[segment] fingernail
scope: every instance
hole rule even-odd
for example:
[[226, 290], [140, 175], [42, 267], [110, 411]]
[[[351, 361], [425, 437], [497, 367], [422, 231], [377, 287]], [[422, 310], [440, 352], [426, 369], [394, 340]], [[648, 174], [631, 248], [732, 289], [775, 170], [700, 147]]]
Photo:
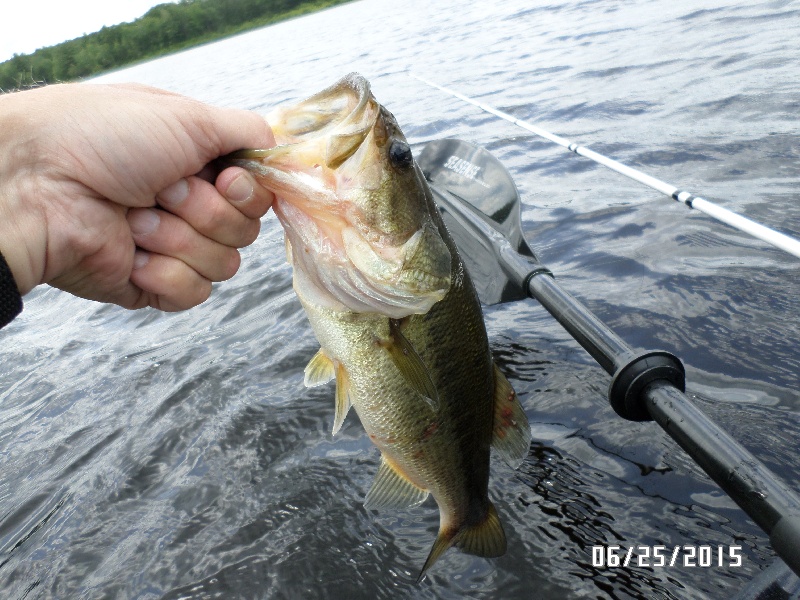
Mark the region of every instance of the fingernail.
[[160, 222], [160, 218], [156, 211], [149, 209], [137, 210], [131, 214], [129, 213], [128, 221], [132, 232], [139, 235], [147, 235], [156, 230]]
[[150, 253], [146, 252], [136, 249], [133, 262], [133, 270], [138, 269], [144, 266], [149, 262], [150, 258]]
[[245, 175], [240, 175], [233, 180], [233, 181], [226, 190], [226, 198], [232, 202], [243, 202], [247, 200], [252, 196], [254, 189], [249, 177]]
[[159, 202], [161, 205], [172, 207], [177, 205], [184, 201], [188, 197], [189, 191], [189, 185], [187, 179], [181, 179], [163, 190], [158, 194]]

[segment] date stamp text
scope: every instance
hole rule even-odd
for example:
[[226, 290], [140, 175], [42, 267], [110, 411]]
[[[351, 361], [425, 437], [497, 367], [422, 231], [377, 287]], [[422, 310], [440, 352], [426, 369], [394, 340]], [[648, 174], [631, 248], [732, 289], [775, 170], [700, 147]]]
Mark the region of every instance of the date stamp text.
[[592, 546], [592, 566], [613, 568], [644, 567], [666, 568], [671, 567], [705, 568], [714, 567], [742, 567], [741, 546], [731, 545], [675, 545], [671, 547], [660, 545], [634, 545], [627, 548], [619, 545]]

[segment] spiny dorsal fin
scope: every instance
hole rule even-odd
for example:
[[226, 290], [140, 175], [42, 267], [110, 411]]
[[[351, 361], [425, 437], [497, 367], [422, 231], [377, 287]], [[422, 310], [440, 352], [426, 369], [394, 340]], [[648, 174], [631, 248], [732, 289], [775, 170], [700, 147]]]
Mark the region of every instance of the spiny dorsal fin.
[[335, 414], [334, 423], [332, 429], [332, 435], [336, 435], [340, 429], [346, 417], [351, 405], [350, 394], [350, 383], [348, 374], [345, 368], [339, 363], [336, 367], [336, 382], [335, 405]]
[[456, 545], [466, 553], [482, 557], [495, 557], [502, 556], [506, 551], [507, 544], [504, 532], [495, 508], [490, 502], [485, 519], [479, 524], [460, 530], [456, 538]]
[[381, 463], [372, 486], [367, 494], [364, 503], [365, 508], [369, 509], [382, 508], [402, 509], [416, 506], [422, 503], [428, 496], [428, 492], [416, 486], [397, 470], [382, 456]]
[[305, 368], [304, 373], [304, 385], [307, 387], [315, 387], [330, 382], [335, 376], [335, 370], [333, 362], [321, 348], [311, 359]]
[[531, 433], [527, 418], [511, 385], [496, 365], [493, 362], [494, 382], [494, 417], [492, 445], [507, 462], [516, 468], [527, 455], [530, 447]]
[[438, 411], [439, 407], [438, 393], [426, 367], [412, 345], [402, 333], [400, 321], [390, 318], [390, 326], [391, 340], [383, 345], [386, 347], [395, 365], [401, 373], [408, 384], [418, 393], [424, 397], [434, 411]]

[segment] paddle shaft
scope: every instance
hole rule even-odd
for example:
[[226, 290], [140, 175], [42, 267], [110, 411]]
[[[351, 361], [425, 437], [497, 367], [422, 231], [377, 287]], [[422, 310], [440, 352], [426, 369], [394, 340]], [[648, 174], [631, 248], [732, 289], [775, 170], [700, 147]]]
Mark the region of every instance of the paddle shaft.
[[702, 198], [693, 195], [676, 187], [589, 149], [578, 145], [565, 138], [551, 133], [539, 127], [521, 120], [507, 113], [414, 74], [410, 75], [416, 79], [475, 106], [487, 112], [512, 123], [550, 141], [647, 186], [735, 228], [772, 245], [800, 259], [800, 241], [765, 226]]
[[[696, 407], [687, 396], [674, 386], [664, 381], [657, 381], [648, 385], [643, 392], [646, 411], [740, 507], [769, 535], [772, 547], [793, 571], [800, 577], [800, 497], [782, 483], [758, 460]], [[617, 335], [576, 299], [567, 292], [546, 272], [535, 273], [528, 283], [529, 295], [540, 302], [610, 375], [615, 375], [636, 353]], [[523, 266], [509, 267], [509, 271], [515, 271]], [[527, 259], [520, 257], [521, 262], [527, 264]]]

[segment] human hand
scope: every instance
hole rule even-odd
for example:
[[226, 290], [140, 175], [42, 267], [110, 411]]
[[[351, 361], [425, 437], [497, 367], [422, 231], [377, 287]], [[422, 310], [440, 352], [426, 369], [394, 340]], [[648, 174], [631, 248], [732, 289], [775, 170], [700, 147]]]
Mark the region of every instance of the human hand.
[[237, 250], [255, 241], [263, 217], [274, 198], [244, 170], [232, 166], [217, 175], [209, 162], [239, 148], [273, 147], [275, 141], [265, 120], [253, 112], [213, 107], [173, 93], [139, 85], [63, 84], [0, 96], [0, 248], [23, 295], [42, 282], [85, 298], [118, 304], [129, 309], [150, 306], [169, 311], [187, 309], [208, 299], [212, 281], [228, 280], [237, 270], [241, 261]]

